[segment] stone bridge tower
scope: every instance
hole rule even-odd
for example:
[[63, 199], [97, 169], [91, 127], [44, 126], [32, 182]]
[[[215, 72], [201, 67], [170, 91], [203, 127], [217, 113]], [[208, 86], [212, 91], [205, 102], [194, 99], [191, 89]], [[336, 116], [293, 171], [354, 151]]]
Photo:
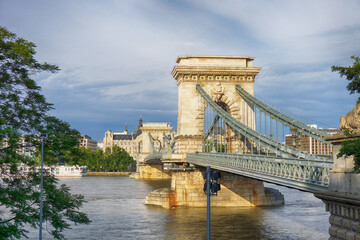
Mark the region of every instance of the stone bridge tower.
[[255, 127], [255, 120], [253, 110], [246, 105], [236, 91], [236, 85], [240, 86], [248, 92], [253, 95], [254, 89], [254, 81], [261, 68], [252, 66], [252, 61], [255, 59], [251, 57], [227, 56], [182, 56], [177, 58], [178, 65], [173, 68], [172, 75], [176, 80], [178, 87], [178, 112], [177, 131], [175, 149], [175, 153], [193, 153], [197, 151], [201, 151], [204, 132], [204, 113], [206, 106], [205, 102], [196, 90], [196, 85], [201, 85], [205, 90], [215, 101], [227, 107], [229, 113], [235, 118], [254, 129]]
[[[202, 167], [188, 166], [185, 162], [187, 153], [201, 152], [204, 138], [204, 122], [207, 105], [198, 92], [196, 86], [200, 85], [215, 101], [236, 119], [255, 130], [255, 120], [253, 111], [244, 101], [236, 91], [236, 86], [240, 86], [251, 94], [253, 94], [255, 78], [261, 68], [251, 66], [254, 58], [248, 57], [208, 56], [184, 56], [176, 58], [178, 65], [173, 68], [172, 75], [177, 80], [178, 90], [178, 112], [177, 133], [175, 137], [175, 152], [169, 156], [162, 156], [162, 163], [178, 164], [179, 167], [171, 172], [171, 188], [155, 190], [146, 197], [146, 204], [159, 205], [166, 207], [206, 207], [206, 197], [203, 191], [204, 184]], [[266, 206], [283, 204], [283, 196], [277, 191], [264, 188], [263, 182], [234, 174], [222, 172], [221, 182], [222, 186], [217, 198], [212, 198], [212, 206]]]

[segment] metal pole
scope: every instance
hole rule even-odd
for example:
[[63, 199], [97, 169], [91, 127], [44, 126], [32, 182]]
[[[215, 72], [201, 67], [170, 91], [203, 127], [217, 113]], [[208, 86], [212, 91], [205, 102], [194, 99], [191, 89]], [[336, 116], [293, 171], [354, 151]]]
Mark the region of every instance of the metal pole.
[[265, 113], [265, 134], [267, 137], [267, 116]]
[[211, 229], [210, 222], [210, 195], [211, 197], [210, 188], [210, 177], [211, 169], [208, 165], [206, 169], [207, 173], [207, 179], [206, 177], [207, 185], [207, 240], [210, 240], [211, 234], [210, 227]]
[[283, 124], [283, 141], [284, 145], [286, 141], [286, 126], [287, 125]]
[[262, 113], [259, 109], [260, 120], [259, 121], [260, 130], [260, 134], [262, 134]]
[[276, 140], [279, 141], [280, 141], [279, 130], [279, 123], [276, 119]]
[[[223, 126], [223, 119], [220, 119], [219, 123], [220, 125], [219, 131], [220, 135], [220, 150], [218, 149], [219, 152], [222, 152], [223, 136], [224, 132], [223, 134], [223, 128], [222, 130]], [[226, 134], [225, 137], [224, 141], [226, 141]]]
[[43, 161], [44, 143], [44, 139], [46, 135], [45, 134], [41, 134], [42, 141], [41, 144], [41, 182], [40, 186], [41, 190], [40, 195], [40, 223], [39, 236], [39, 240], [42, 240], [42, 220], [43, 202]]

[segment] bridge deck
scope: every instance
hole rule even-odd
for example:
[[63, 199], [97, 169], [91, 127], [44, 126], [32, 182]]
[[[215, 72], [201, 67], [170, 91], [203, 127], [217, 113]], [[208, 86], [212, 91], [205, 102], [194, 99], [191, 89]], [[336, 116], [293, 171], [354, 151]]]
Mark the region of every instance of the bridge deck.
[[309, 161], [297, 159], [283, 158], [278, 158], [273, 156], [237, 154], [211, 153], [198, 153], [196, 154], [187, 154], [186, 160], [187, 162], [195, 165], [204, 167], [209, 166], [212, 168], [264, 181], [275, 184], [309, 192], [325, 191], [328, 187], [328, 174], [333, 165], [331, 162], [319, 161], [315, 160]]

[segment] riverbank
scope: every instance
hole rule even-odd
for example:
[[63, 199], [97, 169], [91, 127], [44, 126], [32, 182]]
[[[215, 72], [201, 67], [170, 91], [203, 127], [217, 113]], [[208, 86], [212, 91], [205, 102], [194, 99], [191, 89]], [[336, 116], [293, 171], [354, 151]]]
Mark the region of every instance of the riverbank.
[[128, 176], [132, 173], [130, 172], [87, 172], [87, 175], [90, 176]]

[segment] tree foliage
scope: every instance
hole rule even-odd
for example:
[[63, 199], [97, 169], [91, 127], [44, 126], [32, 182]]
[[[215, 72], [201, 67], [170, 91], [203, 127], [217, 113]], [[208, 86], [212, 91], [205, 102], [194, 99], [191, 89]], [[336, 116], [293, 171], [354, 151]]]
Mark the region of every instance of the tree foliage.
[[[350, 56], [354, 61], [352, 65], [346, 67], [336, 66], [332, 66], [332, 71], [339, 72], [340, 77], [346, 76], [344, 77], [351, 82], [347, 86], [347, 88], [351, 94], [360, 93], [360, 58], [356, 56]], [[360, 173], [360, 138], [356, 138], [358, 139], [344, 141], [340, 150], [337, 156], [338, 158], [344, 156], [348, 157], [349, 156], [353, 156], [354, 160], [354, 172]], [[350, 138], [355, 138], [355, 134], [348, 129], [344, 129], [344, 134]], [[359, 104], [360, 97], [358, 101]]]
[[351, 56], [351, 57], [354, 61], [352, 65], [350, 66], [345, 67], [339, 66], [332, 66], [331, 70], [334, 72], [339, 72], [340, 76], [341, 77], [345, 76], [347, 80], [351, 81], [348, 83], [347, 88], [349, 90], [350, 94], [359, 93], [360, 93], [360, 58], [356, 56]]
[[345, 129], [344, 128], [343, 133], [350, 139], [343, 142], [342, 141], [341, 147], [337, 156], [339, 158], [343, 156], [348, 157], [352, 156], [353, 157], [354, 165], [354, 172], [356, 173], [360, 173], [360, 138], [356, 138], [356, 135], [353, 130]]
[[80, 153], [81, 159], [79, 163], [81, 165], [86, 166], [89, 170], [94, 171], [110, 171], [114, 172], [119, 171], [123, 171], [128, 169], [130, 165], [135, 163], [134, 159], [126, 152], [126, 150], [119, 147], [115, 145], [111, 149], [106, 147], [105, 151], [98, 149], [93, 153], [90, 148], [86, 149], [83, 147], [80, 148]]
[[342, 145], [342, 146], [337, 156], [337, 157], [341, 157], [343, 156], [347, 157], [352, 156], [354, 159], [354, 172], [356, 173], [360, 173], [360, 138], [358, 138], [354, 140], [348, 140], [343, 142]]
[[[10, 239], [26, 237], [25, 224], [34, 227], [39, 227], [40, 181], [39, 173], [35, 169], [36, 164], [40, 162], [40, 133], [47, 133], [48, 137], [45, 142], [44, 161], [48, 165], [56, 163], [61, 159], [65, 161], [72, 160], [72, 154], [77, 148], [80, 135], [78, 131], [71, 129], [69, 124], [50, 115], [49, 112], [53, 107], [41, 93], [41, 89], [31, 77], [35, 74], [41, 72], [55, 73], [60, 70], [57, 66], [46, 63], [39, 63], [34, 57], [36, 53], [35, 44], [21, 38], [10, 32], [5, 27], [0, 27], [0, 239]], [[64, 239], [62, 231], [70, 227], [70, 223], [89, 223], [90, 221], [86, 215], [78, 210], [85, 200], [79, 195], [72, 195], [68, 187], [64, 185], [58, 186], [57, 181], [53, 176], [45, 173], [44, 180], [43, 220], [53, 227], [49, 230], [55, 239]], [[20, 169], [21, 164], [31, 166], [33, 171], [25, 175]], [[25, 148], [35, 151], [34, 157], [26, 156], [20, 152]]]

